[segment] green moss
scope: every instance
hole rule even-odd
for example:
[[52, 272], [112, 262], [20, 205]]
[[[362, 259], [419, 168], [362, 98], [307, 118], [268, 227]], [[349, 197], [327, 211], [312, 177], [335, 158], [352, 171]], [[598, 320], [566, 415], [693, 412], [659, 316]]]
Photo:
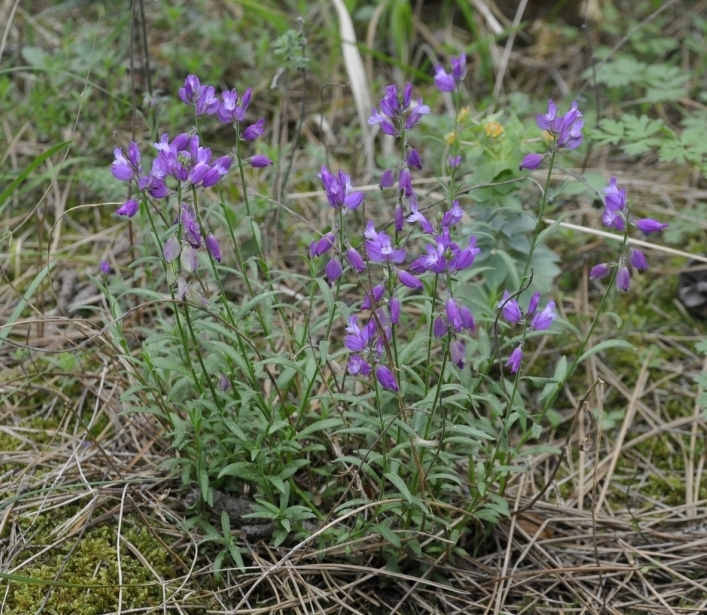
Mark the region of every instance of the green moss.
[[[77, 544], [73, 540], [33, 561], [28, 567], [17, 570], [17, 574], [39, 579], [77, 584], [83, 587], [53, 587], [46, 604], [45, 612], [55, 615], [96, 615], [117, 610], [120, 591], [116, 548], [117, 536], [117, 520], [88, 530]], [[122, 610], [161, 606], [164, 598], [161, 585], [153, 573], [125, 546], [121, 547], [122, 596]], [[129, 516], [123, 519], [122, 536], [136, 548], [161, 579], [170, 580], [182, 574], [175, 567], [173, 558], [151, 532], [139, 526], [139, 520]], [[51, 589], [47, 586], [11, 581], [3, 612], [7, 615], [23, 615], [36, 612]], [[52, 542], [49, 531], [58, 521], [50, 515], [43, 515], [32, 527], [38, 534], [32, 541], [33, 547], [20, 554], [16, 561], [29, 558], [40, 545]], [[5, 593], [6, 581], [0, 584], [0, 595]], [[89, 587], [96, 585], [111, 585], [111, 587]]]

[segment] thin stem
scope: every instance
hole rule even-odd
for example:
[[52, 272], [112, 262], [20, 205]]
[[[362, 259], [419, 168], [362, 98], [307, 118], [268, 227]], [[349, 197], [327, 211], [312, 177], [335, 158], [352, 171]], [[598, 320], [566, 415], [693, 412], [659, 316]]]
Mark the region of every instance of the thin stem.
[[[184, 361], [188, 366], [192, 374], [193, 380], [196, 387], [200, 394], [203, 394], [203, 388], [193, 367], [192, 363], [189, 359], [189, 348], [187, 338], [179, 314], [179, 310], [175, 308], [174, 313], [182, 344], [182, 348], [184, 353]], [[145, 207], [146, 211], [158, 248], [160, 256], [166, 275], [168, 275], [168, 270], [169, 264], [164, 260], [163, 253], [163, 246], [156, 228], [153, 217], [148, 206]], [[176, 306], [176, 300], [172, 286], [168, 284], [171, 297]]]
[[536, 228], [532, 238], [530, 250], [526, 261], [524, 270], [521, 279], [525, 278], [531, 266], [533, 254], [537, 246], [539, 234], [541, 230], [544, 211], [548, 200], [548, 194], [556, 153], [556, 149], [553, 147], [550, 159], [548, 171], [539, 212], [536, 224]]
[[428, 330], [428, 338], [427, 359], [426, 366], [427, 364], [425, 387], [423, 398], [426, 397], [429, 390], [429, 385], [431, 374], [431, 349], [433, 341], [434, 315], [434, 311], [436, 303], [436, 295], [438, 286], [439, 274], [435, 274], [433, 285], [433, 289], [431, 297], [432, 304], [431, 308], [430, 319]]

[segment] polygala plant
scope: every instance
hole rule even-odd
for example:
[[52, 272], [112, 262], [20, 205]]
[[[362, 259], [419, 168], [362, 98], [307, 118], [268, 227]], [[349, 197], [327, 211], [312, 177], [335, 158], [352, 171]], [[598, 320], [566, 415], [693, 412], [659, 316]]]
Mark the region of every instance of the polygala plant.
[[[196, 482], [203, 503], [213, 504], [214, 490], [246, 496], [253, 504], [253, 517], [272, 522], [271, 540], [278, 545], [293, 533], [303, 535], [360, 506], [363, 512], [330, 527], [317, 538], [329, 545], [378, 533], [390, 545], [381, 551], [392, 567], [402, 546], [417, 555], [444, 551], [477, 526], [458, 519], [496, 521], [510, 512], [504, 493], [511, 476], [526, 470], [527, 441], [539, 438], [557, 396], [587, 353], [626, 343], [613, 339], [584, 352], [614, 290], [629, 291], [632, 270], [647, 270], [647, 259], [629, 240], [629, 229], [652, 234], [668, 225], [632, 216], [633, 205], [613, 177], [605, 190], [603, 223], [622, 236], [615, 260], [592, 267], [592, 279], [609, 278], [598, 308], [572, 359], [562, 358], [552, 379], [524, 373], [523, 353], [534, 337], [579, 331], [562, 320], [531, 264], [546, 236], [544, 218], [555, 161], [582, 145], [583, 116], [576, 101], [563, 116], [552, 100], [536, 121], [550, 147], [523, 157], [520, 170], [548, 169], [527, 241], [526, 258], [507, 278], [516, 284], [471, 296], [467, 289], [482, 286], [489, 271], [481, 262], [486, 229], [469, 232], [476, 216], [472, 186], [466, 183], [465, 148], [458, 135], [464, 115], [461, 86], [466, 74], [466, 56], [452, 58], [450, 72], [437, 66], [434, 84], [454, 101], [456, 115], [443, 166], [444, 199], [433, 203], [416, 190], [414, 179], [424, 168], [421, 151], [414, 146], [417, 128], [433, 112], [407, 83], [402, 90], [391, 84], [368, 120], [396, 142], [397, 162], [380, 173], [380, 189], [394, 201], [389, 212], [379, 215], [343, 169], [321, 167], [319, 174], [332, 224], [327, 228], [314, 228], [305, 271], [284, 273], [274, 269], [263, 246], [263, 233], [250, 202], [257, 197], [257, 178], [248, 183], [247, 166], [265, 170], [272, 161], [249, 150], [266, 129], [264, 119], [248, 120], [252, 89], [220, 92], [189, 74], [178, 96], [194, 113], [195, 130], [156, 142], [148, 173], [136, 142], [115, 150], [112, 175], [133, 185], [135, 192], [115, 213], [134, 219], [149, 239], [135, 267], [158, 266], [160, 272], [143, 294], [164, 306], [160, 329], [148, 336], [133, 360], [135, 384], [125, 395], [125, 402], [156, 415], [168, 431], [173, 454], [170, 462], [186, 487]], [[215, 158], [203, 142], [201, 125], [212, 118], [234, 127], [232, 152]], [[239, 566], [243, 566], [241, 550], [232, 542], [227, 515], [220, 534], [211, 528], [210, 535]], [[238, 276], [243, 292], [237, 300], [226, 296], [224, 276]], [[236, 171], [241, 202], [233, 202], [222, 187]], [[488, 138], [503, 139], [502, 116], [495, 114]], [[103, 290], [108, 293], [112, 278], [109, 265], [101, 264]], [[254, 247], [247, 258], [240, 249], [244, 230]], [[533, 402], [522, 381], [544, 388]], [[518, 192], [528, 184], [517, 174], [509, 189]], [[110, 299], [116, 319], [120, 314], [120, 297]], [[421, 541], [422, 534], [444, 536], [445, 541]]]

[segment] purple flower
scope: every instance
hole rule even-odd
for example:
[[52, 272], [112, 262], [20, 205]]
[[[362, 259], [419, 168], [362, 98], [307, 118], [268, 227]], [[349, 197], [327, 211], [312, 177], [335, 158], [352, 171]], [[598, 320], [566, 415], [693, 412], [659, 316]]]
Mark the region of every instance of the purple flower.
[[386, 116], [380, 113], [373, 107], [371, 111], [372, 115], [368, 119], [368, 125], [379, 125], [383, 133], [392, 136], [396, 136], [397, 134], [396, 128], [394, 126]]
[[361, 375], [365, 376], [371, 374], [371, 367], [369, 363], [364, 358], [359, 355], [351, 355], [348, 361], [348, 371], [353, 375]]
[[472, 314], [468, 307], [458, 303], [455, 299], [449, 297], [445, 305], [447, 321], [452, 328], [459, 332], [463, 329], [466, 329], [471, 332], [475, 329], [475, 325]]
[[451, 341], [450, 348], [451, 360], [459, 369], [463, 369], [465, 362], [465, 348], [463, 342], [456, 338]]
[[391, 187], [394, 185], [396, 178], [396, 173], [394, 169], [387, 169], [383, 174], [379, 183], [379, 187], [382, 189]]
[[215, 237], [211, 234], [208, 234], [205, 240], [205, 244], [208, 250], [211, 255], [216, 261], [220, 263], [222, 259], [222, 255], [221, 253], [219, 244]]
[[536, 122], [539, 129], [554, 133], [559, 132], [560, 126], [558, 122], [557, 108], [553, 100], [549, 98], [547, 113], [543, 115], [539, 114], [537, 115]]
[[386, 389], [393, 392], [398, 392], [399, 388], [395, 377], [391, 371], [387, 366], [383, 365], [379, 365], [376, 369], [376, 377], [379, 383]]
[[632, 221], [638, 229], [645, 233], [652, 233], [661, 231], [669, 226], [669, 225], [665, 223], [661, 223], [653, 219], [647, 218], [643, 219], [640, 219]]
[[394, 220], [395, 228], [397, 232], [401, 232], [403, 230], [405, 221], [403, 209], [400, 203], [398, 202], [395, 207], [394, 212]]
[[618, 290], [625, 292], [629, 290], [630, 284], [630, 273], [628, 268], [624, 265], [620, 265], [619, 268], [616, 279], [616, 285]]
[[449, 156], [448, 155], [447, 161], [448, 167], [451, 169], [455, 169], [460, 165], [462, 157], [461, 155], [455, 157]]
[[555, 303], [554, 301], [550, 301], [542, 312], [535, 314], [531, 322], [530, 327], [531, 329], [540, 331], [548, 329], [552, 324], [557, 315], [554, 311]]
[[184, 299], [189, 291], [188, 285], [184, 277], [180, 275], [177, 280], [178, 289], [177, 292], [177, 297], [180, 301]]
[[375, 322], [371, 321], [362, 329], [358, 326], [356, 314], [349, 316], [349, 326], [345, 328], [349, 335], [345, 336], [344, 341], [346, 348], [352, 352], [360, 352], [367, 348], [375, 333]]
[[510, 295], [509, 291], [505, 290], [502, 299], [497, 303], [496, 308], [502, 310], [503, 316], [507, 322], [514, 324], [518, 323], [522, 318], [522, 314], [519, 305], [515, 299], [510, 299]]
[[368, 221], [366, 228], [366, 233], [367, 240], [365, 243], [365, 247], [369, 260], [380, 263], [387, 263], [400, 264], [404, 262], [406, 254], [404, 249], [398, 249], [393, 247], [390, 237], [385, 232], [376, 233], [372, 221]]
[[254, 155], [247, 160], [250, 165], [255, 168], [262, 168], [273, 165], [273, 163], [267, 156], [261, 155]]
[[191, 141], [191, 136], [186, 133], [182, 133], [176, 136], [170, 144], [168, 133], [162, 133], [159, 143], [154, 143], [154, 146], [157, 151], [165, 154], [176, 153], [187, 150], [189, 148]]
[[605, 263], [601, 263], [594, 266], [590, 271], [590, 279], [600, 279], [608, 276], [610, 272], [609, 265]]
[[441, 226], [444, 227], [449, 227], [455, 225], [460, 222], [463, 215], [463, 211], [459, 204], [459, 200], [455, 200], [452, 204], [452, 208], [445, 212], [442, 217]]
[[608, 187], [604, 188], [606, 209], [613, 212], [617, 212], [623, 210], [626, 204], [626, 190], [617, 188], [616, 177], [611, 177]]
[[548, 131], [555, 136], [557, 147], [564, 147], [570, 149], [575, 149], [582, 143], [582, 135], [583, 121], [579, 119], [583, 115], [578, 109], [577, 101], [573, 101], [572, 106], [565, 116], [558, 115], [556, 105], [551, 98], [548, 102], [548, 109], [546, 114], [537, 116], [537, 124], [540, 129]]
[[408, 167], [416, 168], [418, 170], [422, 168], [422, 163], [421, 158], [419, 154], [416, 149], [411, 149], [408, 154], [406, 161]]
[[449, 243], [445, 241], [445, 235], [439, 235], [435, 237], [435, 245], [428, 244], [425, 247], [427, 254], [419, 257], [410, 265], [410, 270], [415, 273], [420, 274], [430, 270], [437, 274], [444, 273], [447, 269], [447, 261], [445, 257], [445, 250], [449, 247]]
[[423, 284], [417, 277], [413, 275], [408, 272], [402, 270], [398, 270], [398, 278], [401, 283], [405, 286], [412, 289], [421, 290], [423, 289]]
[[403, 91], [399, 93], [395, 85], [386, 86], [386, 93], [380, 102], [380, 112], [373, 107], [368, 125], [379, 125], [383, 133], [393, 136], [400, 136], [396, 126], [398, 121], [402, 119], [405, 113], [410, 112], [404, 124], [407, 131], [418, 125], [424, 115], [430, 112], [429, 106], [422, 104], [422, 99], [418, 98], [415, 105], [412, 104], [412, 86], [409, 82]]
[[424, 115], [428, 114], [432, 111], [428, 105], [423, 104], [421, 97], [417, 97], [416, 104], [412, 105], [412, 110], [405, 123], [405, 129], [410, 130], [419, 125]]
[[[457, 244], [451, 243], [450, 246], [453, 256], [449, 264], [449, 270], [452, 272], [465, 270], [473, 264], [476, 255], [477, 255], [481, 252], [481, 248], [476, 248], [476, 239], [473, 235], [470, 239], [468, 248], [460, 249]], [[443, 230], [448, 232], [448, 228]]]
[[181, 268], [185, 271], [189, 272], [193, 272], [197, 270], [198, 266], [198, 262], [197, 253], [195, 249], [187, 244], [181, 252], [180, 258]]
[[99, 266], [100, 271], [102, 276], [107, 276], [111, 273], [111, 268], [110, 264], [106, 261], [101, 260], [103, 261], [100, 261]]
[[441, 65], [437, 65], [435, 68], [436, 73], [434, 79], [436, 87], [442, 92], [452, 92], [456, 89], [457, 85], [452, 75], [447, 74]]
[[211, 167], [204, 175], [202, 181], [202, 187], [210, 187], [216, 184], [229, 170], [231, 163], [231, 158], [228, 156], [221, 156], [211, 166]]
[[264, 132], [264, 118], [260, 118], [256, 123], [249, 126], [244, 130], [243, 135], [243, 139], [250, 141], [254, 140], [261, 136]]
[[125, 156], [122, 148], [114, 148], [115, 161], [111, 164], [111, 171], [114, 177], [121, 181], [127, 181], [133, 179], [137, 179], [142, 170], [141, 163], [141, 157], [138, 146], [135, 142], [131, 141], [128, 147], [127, 158]]
[[353, 191], [351, 183], [350, 176], [340, 171], [337, 176], [331, 174], [325, 166], [322, 166], [318, 176], [321, 180], [326, 193], [329, 204], [336, 209], [342, 208], [347, 209], [357, 209], [363, 201], [365, 196], [363, 192], [359, 191]]
[[406, 218], [409, 223], [419, 222], [422, 228], [423, 232], [430, 234], [434, 234], [434, 229], [432, 225], [428, 219], [424, 215], [418, 211], [417, 204], [413, 203], [411, 206], [412, 213]]
[[334, 246], [336, 236], [334, 232], [332, 231], [327, 233], [317, 241], [313, 241], [310, 247], [310, 255], [312, 258], [321, 256]]
[[397, 324], [399, 320], [400, 314], [400, 303], [398, 297], [392, 297], [389, 302], [388, 307], [390, 318], [392, 324]]
[[629, 252], [629, 260], [632, 266], [639, 270], [643, 271], [648, 269], [648, 264], [647, 260], [641, 250], [635, 248], [631, 248]]
[[198, 77], [190, 74], [185, 78], [184, 87], [180, 88], [178, 92], [180, 99], [186, 104], [191, 105], [195, 105], [201, 92], [201, 86]]
[[557, 140], [557, 147], [564, 147], [568, 149], [575, 149], [580, 146], [583, 140], [582, 130], [583, 128], [583, 120], [578, 120], [567, 128], [563, 128]]
[[202, 87], [202, 88], [195, 106], [195, 112], [198, 117], [205, 113], [212, 115], [217, 112], [220, 104], [218, 99], [215, 94], [215, 88], [211, 86]]
[[402, 92], [399, 94], [395, 85], [390, 85], [385, 88], [386, 93], [380, 102], [381, 112], [389, 117], [400, 117], [410, 106], [412, 98], [412, 84], [408, 82]]
[[442, 316], [438, 316], [435, 320], [433, 324], [433, 335], [438, 339], [442, 337], [447, 334], [448, 330], [448, 326], [446, 322]]
[[459, 304], [459, 312], [461, 320], [462, 326], [464, 328], [471, 332], [475, 331], [475, 325], [472, 313], [469, 308], [464, 305]]
[[366, 267], [365, 263], [358, 251], [349, 246], [346, 253], [347, 259], [352, 267], [356, 272], [360, 273], [364, 271]]
[[605, 226], [609, 227], [622, 232], [626, 229], [624, 217], [622, 212], [618, 211], [612, 211], [607, 208], [602, 215], [602, 221]]
[[201, 245], [201, 235], [198, 223], [195, 216], [193, 208], [189, 204], [183, 203], [181, 209], [181, 219], [183, 238], [194, 248], [199, 248]]
[[535, 292], [531, 297], [528, 304], [527, 312], [527, 317], [532, 317], [535, 313], [537, 309], [539, 302], [540, 296], [540, 292]]
[[400, 170], [399, 181], [399, 189], [403, 194], [406, 200], [410, 202], [411, 207], [417, 205], [417, 197], [412, 185], [411, 174], [408, 168], [404, 168]]
[[230, 379], [225, 375], [221, 374], [217, 383], [217, 387], [220, 391], [225, 392], [230, 389], [231, 385]]
[[459, 308], [455, 300], [451, 296], [447, 300], [445, 305], [447, 321], [451, 327], [457, 331], [457, 332], [461, 331], [462, 325], [461, 317], [459, 313]]
[[329, 286], [341, 276], [342, 272], [342, 266], [338, 258], [334, 257], [335, 258], [330, 259], [325, 268], [325, 272]]
[[443, 92], [450, 92], [455, 91], [466, 75], [467, 62], [465, 52], [458, 57], [450, 56], [450, 61], [452, 69], [451, 74], [447, 74], [442, 66], [439, 65], [435, 67], [436, 74], [434, 79], [436, 87]]
[[510, 369], [511, 373], [516, 373], [519, 369], [521, 365], [523, 354], [522, 347], [518, 345], [511, 354], [506, 364]]
[[542, 163], [544, 161], [545, 155], [541, 154], [531, 153], [525, 156], [522, 161], [519, 167], [519, 170], [533, 170], [538, 168]]
[[366, 294], [362, 303], [361, 308], [363, 310], [369, 309], [379, 302], [383, 295], [386, 288], [381, 284], [378, 285], [374, 286], [371, 292]]
[[249, 104], [252, 94], [252, 89], [248, 87], [240, 99], [235, 88], [231, 90], [222, 92], [221, 96], [222, 100], [217, 110], [217, 115], [222, 122], [227, 123], [242, 122], [245, 117], [245, 113]]
[[164, 245], [163, 250], [163, 256], [166, 262], [169, 263], [173, 262], [179, 256], [181, 249], [180, 244], [178, 240], [175, 236], [170, 236], [167, 240]]
[[137, 213], [139, 206], [138, 201], [134, 199], [130, 199], [116, 211], [116, 214], [123, 216], [129, 217], [133, 217]]

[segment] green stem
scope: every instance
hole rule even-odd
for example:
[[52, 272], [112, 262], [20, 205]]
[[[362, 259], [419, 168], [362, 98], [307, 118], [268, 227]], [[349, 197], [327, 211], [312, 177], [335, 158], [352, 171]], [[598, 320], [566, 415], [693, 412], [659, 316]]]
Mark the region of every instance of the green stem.
[[425, 388], [423, 398], [426, 397], [429, 390], [429, 385], [431, 374], [431, 351], [434, 335], [433, 337], [434, 319], [435, 321], [434, 313], [436, 302], [436, 295], [438, 286], [439, 274], [435, 274], [433, 285], [433, 289], [431, 297], [432, 306], [431, 307], [430, 320], [428, 330], [428, 338], [427, 359], [426, 363], [427, 367], [426, 372]]
[[[169, 289], [170, 295], [175, 307], [174, 312], [177, 325], [184, 354], [184, 362], [190, 369], [194, 383], [199, 393], [203, 395], [203, 389], [194, 369], [192, 363], [189, 359], [190, 354], [187, 337], [182, 324], [177, 305], [177, 300], [174, 294], [174, 290], [170, 284]], [[160, 240], [153, 217], [147, 204], [146, 205], [146, 212], [157, 244], [161, 262], [162, 262], [166, 275], [168, 275], [168, 270], [169, 264], [164, 260], [163, 251], [163, 246]]]
[[538, 238], [540, 234], [541, 230], [544, 211], [547, 203], [549, 187], [555, 160], [556, 153], [556, 149], [553, 147], [552, 153], [550, 159], [548, 171], [539, 212], [536, 224], [536, 228], [532, 238], [530, 250], [528, 255], [523, 273], [521, 277], [521, 280], [526, 277], [531, 266], [532, 258], [538, 242]]

